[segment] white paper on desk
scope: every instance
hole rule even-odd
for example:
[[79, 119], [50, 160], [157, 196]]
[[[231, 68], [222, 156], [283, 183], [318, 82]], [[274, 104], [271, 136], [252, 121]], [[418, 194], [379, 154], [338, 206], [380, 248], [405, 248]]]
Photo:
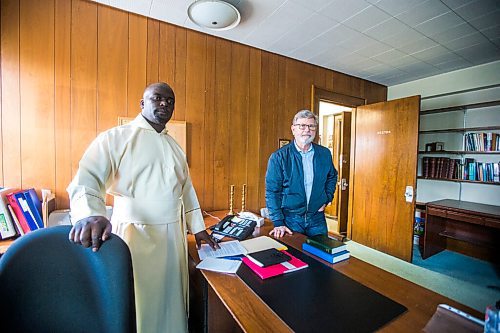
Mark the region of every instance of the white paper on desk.
[[236, 240], [232, 241], [218, 243], [221, 249], [214, 250], [207, 244], [202, 244], [200, 249], [198, 251], [199, 256], [201, 261], [205, 259], [205, 258], [214, 257], [237, 256], [235, 255], [247, 254], [247, 250], [241, 245], [239, 241]]
[[227, 273], [236, 273], [236, 272], [241, 264], [241, 261], [233, 260], [229, 260], [211, 257], [209, 257], [197, 264], [196, 268], [201, 269], [218, 272]]

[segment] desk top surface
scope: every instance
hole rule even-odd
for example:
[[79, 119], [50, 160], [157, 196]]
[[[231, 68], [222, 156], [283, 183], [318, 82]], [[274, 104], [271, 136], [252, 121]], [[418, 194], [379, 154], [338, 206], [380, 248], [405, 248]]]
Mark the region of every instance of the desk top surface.
[[[408, 311], [386, 325], [379, 331], [386, 332], [414, 332], [421, 331], [437, 309], [438, 304], [445, 303], [479, 318], [484, 318], [483, 314], [477, 311], [381, 269], [351, 256], [349, 260], [332, 265], [327, 264], [333, 269], [349, 277], [407, 307]], [[265, 304], [237, 275], [205, 271], [201, 272], [236, 321], [246, 331], [292, 332], [291, 328]], [[293, 248], [300, 249], [306, 236], [296, 233], [291, 236], [287, 235], [279, 240]], [[199, 261], [193, 236], [191, 234], [188, 239], [190, 256], [197, 262]], [[265, 225], [254, 232], [254, 236], [267, 235], [271, 228], [271, 224], [267, 219]], [[217, 220], [211, 217], [206, 217], [205, 222], [207, 226], [215, 224]], [[227, 212], [222, 211], [211, 213], [222, 218]]]
[[427, 206], [436, 206], [458, 210], [471, 212], [478, 213], [500, 217], [500, 206], [484, 204], [458, 200], [448, 199], [443, 199], [445, 200], [440, 200], [427, 203]]

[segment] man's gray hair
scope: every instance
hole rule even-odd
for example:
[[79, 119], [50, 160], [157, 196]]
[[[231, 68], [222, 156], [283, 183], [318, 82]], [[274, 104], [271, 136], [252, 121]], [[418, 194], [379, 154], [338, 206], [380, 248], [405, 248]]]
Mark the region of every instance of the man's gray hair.
[[318, 125], [318, 116], [309, 110], [305, 109], [306, 110], [302, 110], [296, 113], [293, 119], [292, 126], [294, 123], [295, 125], [297, 120], [302, 118], [307, 119], [314, 119], [315, 121], [315, 125]]

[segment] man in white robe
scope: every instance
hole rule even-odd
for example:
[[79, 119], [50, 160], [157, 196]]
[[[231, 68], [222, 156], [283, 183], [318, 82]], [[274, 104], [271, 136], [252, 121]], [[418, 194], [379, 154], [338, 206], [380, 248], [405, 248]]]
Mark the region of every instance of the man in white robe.
[[[156, 83], [147, 87], [140, 103], [142, 111], [133, 121], [125, 125], [116, 127], [102, 133], [91, 143], [81, 160], [77, 174], [67, 189], [70, 197], [72, 229], [69, 236], [70, 240], [85, 247], [92, 247], [95, 252], [112, 232], [123, 238], [130, 248], [133, 264], [138, 332], [146, 333], [169, 332], [187, 332], [188, 275], [186, 231], [194, 233], [198, 247], [204, 241], [214, 248], [218, 247], [206, 231], [197, 197], [190, 178], [185, 155], [181, 148], [167, 132], [165, 126], [173, 114], [175, 99], [172, 89], [166, 83]], [[106, 218], [105, 199], [106, 192], [114, 196], [114, 206], [111, 222]]]

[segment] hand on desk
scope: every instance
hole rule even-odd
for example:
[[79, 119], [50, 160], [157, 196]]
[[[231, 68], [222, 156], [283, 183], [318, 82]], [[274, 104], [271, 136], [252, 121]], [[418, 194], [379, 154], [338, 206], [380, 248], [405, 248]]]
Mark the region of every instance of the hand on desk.
[[110, 221], [106, 217], [100, 216], [92, 216], [82, 219], [75, 223], [70, 232], [69, 236], [69, 240], [76, 244], [80, 244], [87, 248], [92, 246], [93, 253], [94, 252], [98, 251], [103, 242], [107, 240], [111, 236], [112, 227]]
[[269, 235], [273, 235], [278, 238], [280, 238], [282, 237], [287, 233], [291, 235], [293, 234], [291, 230], [288, 227], [284, 226], [275, 227], [275, 228], [269, 232]]
[[214, 239], [208, 234], [206, 230], [204, 230], [199, 232], [194, 235], [195, 237], [197, 249], [200, 249], [201, 245], [202, 240], [203, 241], [208, 244], [211, 248], [215, 250], [220, 248], [220, 247]]

